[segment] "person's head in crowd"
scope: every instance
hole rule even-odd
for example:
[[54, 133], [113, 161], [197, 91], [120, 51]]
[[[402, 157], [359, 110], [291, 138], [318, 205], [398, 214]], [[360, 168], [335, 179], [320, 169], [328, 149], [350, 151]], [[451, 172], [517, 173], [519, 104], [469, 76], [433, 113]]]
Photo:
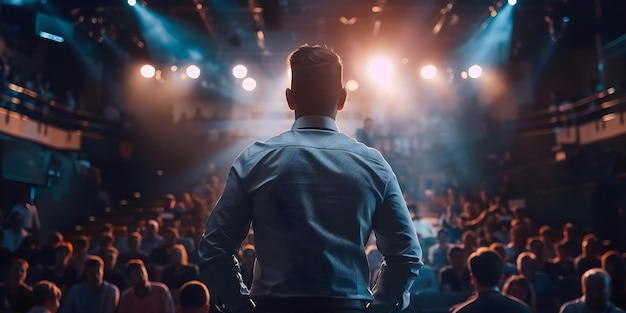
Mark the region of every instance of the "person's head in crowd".
[[557, 259], [561, 261], [565, 261], [567, 260], [571, 261], [572, 257], [567, 246], [563, 241], [562, 243], [560, 243], [556, 244], [556, 248], [555, 252], [556, 252]]
[[555, 235], [554, 231], [551, 226], [547, 225], [542, 225], [539, 230], [539, 234], [541, 238], [545, 245], [553, 245], [556, 241]]
[[23, 227], [24, 223], [24, 216], [20, 213], [16, 211], [12, 211], [9, 215], [7, 223], [8, 227], [7, 228], [16, 232], [21, 231]]
[[114, 231], [114, 228], [112, 224], [107, 222], [106, 222], [102, 224], [100, 229], [100, 233], [111, 233], [111, 235]]
[[35, 284], [32, 289], [31, 294], [32, 304], [38, 307], [45, 308], [48, 313], [56, 313], [60, 306], [60, 300], [62, 296], [61, 290], [53, 283], [49, 281], [43, 280]]
[[243, 266], [248, 268], [252, 268], [254, 263], [256, 259], [256, 251], [254, 246], [252, 245], [246, 245], [241, 248], [239, 255], [241, 261]]
[[462, 248], [455, 246], [448, 248], [447, 258], [448, 256], [448, 262], [454, 270], [455, 269], [462, 269], [466, 268], [466, 253]]
[[515, 223], [515, 225], [512, 225], [510, 232], [510, 238], [511, 242], [513, 245], [515, 247], [519, 250], [524, 250], [526, 246], [527, 240], [528, 237], [526, 228], [521, 224], [523, 223]]
[[137, 232], [133, 232], [128, 235], [127, 242], [130, 251], [135, 253], [139, 252], [140, 247], [141, 245], [142, 237], [140, 233]]
[[156, 220], [152, 219], [146, 223], [146, 235], [145, 237], [149, 238], [153, 238], [157, 236], [159, 232], [159, 224]]
[[134, 259], [129, 261], [126, 265], [126, 273], [128, 277], [130, 284], [137, 289], [141, 289], [146, 288], [149, 284], [149, 277], [145, 265], [142, 260], [138, 259]]
[[23, 284], [27, 276], [27, 273], [29, 268], [29, 264], [26, 260], [18, 258], [14, 258], [16, 259], [11, 259], [8, 263], [8, 268], [7, 279], [6, 281], [8, 286], [15, 286]]
[[588, 234], [583, 237], [582, 244], [582, 255], [585, 257], [589, 258], [593, 258], [597, 257], [598, 254], [600, 249], [599, 248], [599, 242], [597, 237], [593, 234]]
[[363, 129], [367, 131], [368, 132], [370, 132], [374, 130], [374, 123], [373, 119], [368, 117], [368, 118], [365, 119], [363, 125]]
[[62, 234], [59, 232], [55, 231], [49, 235], [47, 239], [47, 246], [53, 248], [59, 243], [63, 242], [64, 239]]
[[86, 236], [78, 236], [73, 242], [74, 250], [74, 254], [82, 255], [86, 255], [88, 251], [89, 247], [89, 238]]
[[179, 292], [179, 303], [177, 306], [177, 313], [209, 313], [210, 294], [206, 286], [202, 282], [195, 280], [187, 282], [180, 287]]
[[536, 257], [533, 252], [522, 252], [517, 258], [517, 266], [518, 272], [531, 282], [534, 282], [538, 266], [537, 264]]
[[115, 247], [111, 246], [103, 249], [100, 253], [100, 255], [103, 261], [104, 265], [104, 271], [108, 271], [113, 269], [116, 265], [119, 254], [118, 250]]
[[462, 238], [463, 249], [470, 253], [474, 251], [478, 248], [478, 239], [475, 232], [468, 230], [463, 233]]
[[576, 226], [572, 223], [566, 223], [563, 228], [563, 239], [566, 241], [572, 241], [576, 239], [577, 235], [577, 230]]
[[585, 305], [595, 312], [602, 312], [610, 305], [611, 287], [611, 278], [607, 272], [600, 268], [593, 268], [584, 273], [581, 278], [581, 284]]
[[622, 260], [621, 256], [618, 251], [611, 250], [603, 254], [601, 258], [601, 263], [602, 269], [608, 273], [612, 280], [612, 287], [613, 291], [621, 291], [626, 294], [626, 269]]
[[315, 46], [303, 45], [288, 56], [288, 63], [291, 70], [291, 88], [286, 89], [286, 97], [289, 108], [295, 111], [295, 118], [308, 115], [322, 115], [330, 117], [334, 119], [338, 110], [343, 109], [346, 97], [346, 90], [342, 87], [343, 71], [343, 66], [340, 56], [329, 49], [319, 46]]
[[499, 242], [495, 242], [490, 245], [489, 248], [499, 255], [504, 262], [506, 259], [506, 248], [504, 244]]
[[106, 249], [113, 246], [114, 244], [114, 237], [112, 233], [113, 232], [105, 232], [103, 233], [102, 233], [99, 239], [99, 249], [102, 250]]
[[477, 291], [494, 288], [499, 285], [504, 277], [503, 270], [504, 264], [501, 258], [494, 251], [484, 247], [482, 247], [471, 254], [467, 261], [467, 265], [470, 272], [472, 283], [477, 287]]
[[544, 242], [539, 238], [541, 237], [529, 237], [527, 241], [527, 250], [533, 253], [536, 257], [538, 261], [542, 261], [544, 260], [545, 250]]
[[177, 242], [179, 238], [178, 231], [177, 229], [171, 226], [168, 226], [163, 229], [164, 246], [169, 247], [173, 247]]
[[186, 249], [183, 244], [175, 244], [170, 254], [171, 258], [171, 264], [175, 266], [184, 266], [188, 265], [188, 257]]
[[55, 257], [55, 265], [57, 266], [64, 267], [67, 265], [70, 258], [73, 252], [73, 247], [71, 243], [67, 242], [61, 242], [56, 245], [54, 249]]
[[437, 233], [437, 237], [436, 237], [438, 245], [443, 248], [447, 247], [449, 243], [449, 236], [448, 231], [447, 231], [444, 229], [440, 229]]
[[84, 263], [84, 270], [85, 280], [88, 286], [93, 289], [100, 287], [103, 283], [103, 278], [104, 262], [100, 257], [96, 256], [90, 256]]
[[532, 285], [524, 276], [520, 275], [512, 275], [506, 282], [503, 288], [503, 294], [511, 296], [527, 304], [531, 308], [533, 312], [536, 312], [536, 297], [534, 289]]

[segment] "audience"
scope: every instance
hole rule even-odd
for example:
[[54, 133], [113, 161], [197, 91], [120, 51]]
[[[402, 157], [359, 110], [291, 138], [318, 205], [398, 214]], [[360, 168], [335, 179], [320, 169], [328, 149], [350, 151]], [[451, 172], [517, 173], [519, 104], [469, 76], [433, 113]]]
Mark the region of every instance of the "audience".
[[503, 262], [500, 257], [492, 250], [483, 247], [470, 255], [468, 262], [468, 267], [471, 274], [471, 279], [476, 291], [477, 295], [455, 309], [453, 313], [484, 313], [488, 312], [527, 313], [532, 312], [529, 306], [517, 299], [500, 293], [497, 287], [503, 278]]
[[620, 254], [616, 251], [609, 251], [602, 255], [601, 261], [602, 269], [608, 273], [611, 279], [611, 295], [610, 300], [618, 307], [626, 310], [626, 268], [621, 258]]
[[597, 268], [601, 266], [601, 262], [599, 256], [599, 245], [598, 238], [593, 234], [588, 234], [583, 237], [581, 249], [582, 253], [574, 260], [576, 270], [579, 276], [581, 275], [591, 268]]
[[448, 260], [450, 264], [440, 269], [439, 278], [442, 291], [449, 292], [472, 291], [473, 289], [471, 284], [470, 273], [467, 267], [466, 259], [467, 259], [464, 250], [459, 247], [451, 247], [448, 252]]
[[582, 294], [580, 298], [565, 303], [561, 306], [560, 313], [626, 313], [623, 309], [617, 307], [610, 301], [611, 293], [611, 280], [609, 274], [605, 271], [599, 268], [595, 268], [587, 271], [581, 276]]
[[55, 284], [60, 289], [63, 294], [65, 294], [77, 283], [78, 277], [76, 270], [68, 265], [69, 260], [73, 252], [73, 247], [71, 243], [67, 242], [62, 242], [57, 244], [54, 250], [55, 254], [55, 259], [54, 264], [43, 271], [41, 278]]
[[175, 308], [174, 303], [167, 286], [161, 283], [149, 281], [148, 274], [145, 265], [141, 260], [131, 260], [126, 267], [126, 273], [130, 282], [131, 286], [122, 293], [117, 313], [139, 313], [143, 312], [160, 313], [175, 313]]
[[123, 268], [129, 261], [133, 259], [138, 259], [143, 261], [141, 262], [147, 263], [148, 259], [148, 255], [144, 251], [140, 250], [140, 248], [142, 241], [142, 235], [138, 232], [133, 232], [128, 235], [127, 242], [127, 252], [123, 253], [119, 255], [117, 264]]
[[435, 245], [431, 246], [428, 252], [428, 256], [427, 260], [430, 265], [435, 272], [437, 272], [444, 266], [448, 265], [447, 253], [450, 246], [449, 241], [449, 237], [448, 233], [444, 228], [438, 231], [436, 239], [437, 239], [437, 243]]
[[159, 233], [159, 224], [156, 220], [151, 220], [147, 221], [145, 233], [142, 238], [141, 243], [140, 250], [145, 254], [149, 256], [153, 248], [159, 247], [164, 244], [164, 239]]
[[104, 263], [101, 258], [94, 256], [90, 256], [84, 263], [84, 268], [85, 282], [75, 285], [70, 291], [68, 297], [64, 302], [60, 312], [67, 313], [82, 313], [86, 312], [97, 313], [112, 313], [116, 312], [120, 297], [119, 289], [114, 285], [103, 280], [103, 271]]
[[556, 289], [553, 284], [548, 275], [538, 270], [537, 266], [536, 257], [532, 252], [522, 252], [517, 259], [517, 267], [520, 274], [522, 276], [532, 285], [536, 295], [536, 308], [537, 312], [552, 312], [555, 308], [557, 306]]

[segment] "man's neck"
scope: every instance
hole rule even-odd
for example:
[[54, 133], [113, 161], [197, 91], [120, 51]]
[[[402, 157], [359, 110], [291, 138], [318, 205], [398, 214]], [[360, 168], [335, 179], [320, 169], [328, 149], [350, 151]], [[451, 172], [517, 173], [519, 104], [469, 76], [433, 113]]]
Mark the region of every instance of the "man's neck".
[[479, 294], [487, 292], [491, 292], [495, 291], [496, 292], [500, 292], [499, 288], [496, 286], [488, 287], [479, 285], [475, 285], [476, 292]]
[[147, 282], [143, 285], [136, 286], [134, 287], [135, 295], [139, 297], [144, 297], [148, 295], [149, 291], [149, 282]]

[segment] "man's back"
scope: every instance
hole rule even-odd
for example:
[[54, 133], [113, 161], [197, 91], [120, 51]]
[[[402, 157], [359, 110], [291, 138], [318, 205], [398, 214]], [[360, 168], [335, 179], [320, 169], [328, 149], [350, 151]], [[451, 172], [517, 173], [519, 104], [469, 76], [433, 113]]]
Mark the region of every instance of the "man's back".
[[532, 313], [532, 310], [525, 304], [518, 300], [506, 295], [502, 295], [499, 291], [492, 291], [488, 292], [484, 292], [472, 298], [457, 308], [453, 313]]
[[306, 294], [308, 288], [317, 289], [321, 285], [329, 288], [317, 296], [344, 296], [354, 294], [367, 295], [368, 267], [364, 249], [371, 227], [374, 210], [383, 204], [386, 185], [395, 177], [380, 154], [336, 131], [313, 129], [302, 129], [286, 132], [263, 143], [255, 144], [246, 151], [246, 158], [234, 164], [246, 193], [255, 195], [252, 201], [252, 220], [255, 231], [257, 258], [255, 273], [256, 278], [251, 291], [251, 297], [261, 297], [271, 291], [273, 296], [279, 295], [285, 297]]

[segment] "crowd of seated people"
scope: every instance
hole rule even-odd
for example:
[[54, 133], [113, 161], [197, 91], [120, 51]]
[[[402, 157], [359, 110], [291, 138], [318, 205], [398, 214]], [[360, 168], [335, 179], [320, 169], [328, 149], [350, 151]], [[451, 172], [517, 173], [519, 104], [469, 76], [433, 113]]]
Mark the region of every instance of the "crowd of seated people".
[[[126, 223], [95, 222], [90, 232], [53, 232], [39, 245], [34, 235], [24, 229], [23, 215], [15, 212], [0, 231], [0, 312], [67, 312], [175, 312], [184, 295], [179, 291], [191, 282], [199, 280], [196, 246], [200, 236], [208, 213], [205, 203], [194, 202], [189, 194], [178, 197], [183, 201], [178, 201], [171, 195], [167, 195], [165, 205], [137, 217], [125, 216]], [[246, 249], [242, 249], [242, 264], [252, 264], [255, 256]], [[15, 245], [13, 239], [7, 240], [5, 234], [13, 235], [14, 232], [23, 233], [23, 238]], [[204, 306], [196, 303], [196, 307], [182, 311], [193, 312], [206, 312]], [[245, 279], [251, 284], [251, 269]]]
[[[559, 312], [564, 304], [580, 297], [584, 288], [581, 284], [581, 276], [591, 270], [607, 272], [610, 292], [610, 301], [617, 307], [626, 308], [626, 272], [624, 254], [601, 242], [593, 233], [582, 234], [574, 224], [564, 222], [562, 229], [547, 225], [539, 225], [521, 208], [510, 208], [496, 201], [489, 201], [484, 195], [451, 198], [445, 211], [439, 221], [433, 218], [437, 231], [434, 237], [423, 237], [423, 232], [417, 231], [424, 253], [425, 266], [421, 269], [418, 277], [411, 290], [414, 296], [422, 293], [431, 295], [434, 291], [443, 296], [447, 294], [458, 302], [458, 295], [469, 296], [477, 292], [467, 258], [479, 249], [490, 249], [503, 260], [502, 279], [498, 284], [499, 290], [528, 304], [533, 313]], [[372, 255], [377, 251], [372, 240], [372, 246], [366, 250]], [[412, 216], [416, 216], [415, 205], [409, 204]]]

